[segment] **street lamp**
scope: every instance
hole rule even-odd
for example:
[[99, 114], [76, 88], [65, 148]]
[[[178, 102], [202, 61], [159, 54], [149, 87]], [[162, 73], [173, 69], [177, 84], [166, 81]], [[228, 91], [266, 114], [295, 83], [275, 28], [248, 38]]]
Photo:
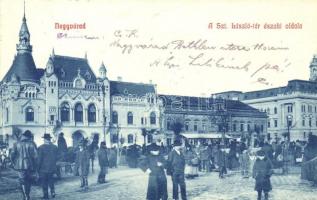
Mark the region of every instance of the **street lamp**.
[[107, 118], [104, 114], [103, 119], [103, 132], [104, 142], [106, 142], [106, 126]]
[[146, 140], [147, 132], [146, 128], [142, 128], [142, 135], [144, 138], [144, 148], [146, 145]]
[[309, 136], [311, 134], [312, 120], [313, 117], [311, 113], [308, 117], [309, 117], [309, 125], [310, 129], [309, 132]]
[[226, 107], [226, 101], [224, 98], [221, 103], [222, 104], [218, 104], [217, 111], [220, 117], [220, 123], [222, 130], [222, 140], [221, 142], [224, 146], [225, 144], [225, 136], [226, 130], [228, 126], [228, 115]]
[[[309, 120], [309, 131], [308, 135], [310, 135], [311, 134], [312, 122], [313, 115], [312, 114], [306, 115], [305, 114], [303, 115], [304, 121], [307, 116]], [[305, 138], [305, 135], [304, 136]]]
[[288, 127], [287, 137], [288, 143], [290, 140], [290, 128], [292, 124], [293, 115], [292, 117], [292, 115], [288, 115], [287, 118], [287, 129]]
[[212, 109], [209, 117], [212, 123], [215, 123], [216, 126], [218, 126], [218, 131], [221, 132], [221, 144], [224, 145], [225, 143], [225, 134], [228, 128], [229, 118], [230, 117], [228, 113], [227, 107], [227, 103], [225, 99], [218, 98], [217, 99], [215, 95], [213, 95], [211, 100], [212, 102]]

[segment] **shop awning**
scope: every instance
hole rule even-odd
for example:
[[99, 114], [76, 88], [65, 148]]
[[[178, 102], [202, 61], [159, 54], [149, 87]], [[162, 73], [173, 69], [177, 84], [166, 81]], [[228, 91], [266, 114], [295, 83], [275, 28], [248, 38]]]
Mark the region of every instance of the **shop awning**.
[[[220, 139], [222, 138], [222, 134], [220, 133], [192, 133], [184, 132], [186, 133], [182, 133], [181, 135], [186, 138], [191, 139]], [[230, 135], [225, 135], [225, 138], [229, 139], [233, 137], [228, 136]]]

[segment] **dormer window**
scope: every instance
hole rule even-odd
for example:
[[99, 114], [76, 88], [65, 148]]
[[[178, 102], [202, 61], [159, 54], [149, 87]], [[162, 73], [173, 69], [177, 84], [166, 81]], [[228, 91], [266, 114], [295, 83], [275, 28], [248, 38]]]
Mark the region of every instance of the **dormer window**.
[[65, 76], [65, 72], [62, 68], [60, 72], [62, 78], [66, 77]]
[[84, 89], [85, 87], [85, 80], [81, 78], [76, 78], [74, 81], [74, 87], [80, 89]]
[[78, 88], [82, 88], [83, 86], [83, 84], [81, 80], [79, 79], [78, 78], [75, 82], [75, 87]]
[[88, 80], [91, 80], [91, 75], [88, 70], [87, 70], [85, 74], [85, 78]]
[[49, 75], [50, 74], [54, 73], [54, 69], [53, 62], [51, 58], [50, 57], [46, 65], [46, 71]]

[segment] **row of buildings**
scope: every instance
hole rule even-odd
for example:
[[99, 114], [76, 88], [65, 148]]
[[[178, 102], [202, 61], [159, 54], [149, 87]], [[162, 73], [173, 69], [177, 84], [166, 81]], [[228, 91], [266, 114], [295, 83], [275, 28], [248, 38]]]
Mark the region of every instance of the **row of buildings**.
[[309, 134], [317, 134], [317, 55], [315, 55], [312, 60], [310, 66], [310, 77], [309, 81], [303, 80], [289, 80], [287, 86], [256, 91], [249, 92], [231, 91], [216, 94], [214, 95], [220, 98], [238, 100], [266, 113], [267, 115], [267, 135], [272, 138], [277, 137], [282, 137], [288, 134], [291, 140], [307, 140]]
[[[30, 42], [30, 35], [24, 14], [19, 34], [19, 42], [16, 46], [17, 51], [12, 64], [0, 84], [0, 126], [0, 140], [8, 142], [15, 140], [22, 131], [31, 130], [37, 143], [41, 143], [41, 136], [45, 133], [50, 133], [56, 137], [63, 132], [68, 145], [76, 145], [82, 137], [93, 137], [97, 135], [100, 139], [105, 139], [108, 145], [120, 145], [141, 144], [151, 142], [153, 133], [159, 135], [165, 143], [171, 144], [173, 140], [173, 132], [178, 131], [185, 137], [192, 138], [206, 138], [221, 134], [230, 137], [241, 137], [259, 134], [269, 139], [275, 137], [282, 137], [286, 130], [289, 130], [291, 139], [305, 139], [310, 132], [314, 133], [317, 129], [316, 90], [317, 58], [314, 57], [311, 67], [311, 81], [293, 80], [285, 87], [245, 93], [235, 91], [215, 94], [208, 98], [203, 97], [168, 95], [159, 94], [154, 84], [134, 83], [108, 79], [106, 66], [102, 62], [97, 75], [93, 72], [86, 56], [81, 58], [58, 55], [53, 50], [45, 67], [36, 67], [32, 54], [32, 46]], [[287, 125], [287, 120], [292, 122]]]

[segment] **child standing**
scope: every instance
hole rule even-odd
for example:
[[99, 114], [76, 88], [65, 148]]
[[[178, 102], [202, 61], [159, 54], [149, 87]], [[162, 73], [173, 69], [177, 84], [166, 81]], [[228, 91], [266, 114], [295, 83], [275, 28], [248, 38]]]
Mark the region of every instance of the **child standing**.
[[268, 200], [268, 192], [272, 190], [272, 186], [270, 180], [270, 178], [273, 172], [272, 169], [272, 165], [270, 161], [266, 158], [265, 153], [263, 150], [261, 150], [257, 152], [257, 158], [253, 167], [253, 179], [254, 177], [256, 181], [255, 185], [255, 189], [258, 193], [258, 200], [261, 200], [262, 195], [262, 191], [264, 192], [265, 200]]
[[218, 158], [219, 174], [219, 178], [224, 178], [224, 174], [228, 173], [227, 172], [226, 168], [227, 166], [227, 158], [226, 154], [225, 149], [221, 148], [218, 152]]
[[79, 173], [81, 180], [81, 188], [85, 189], [83, 190], [88, 190], [88, 183], [89, 165], [89, 153], [87, 149], [87, 147], [88, 139], [82, 139], [82, 140], [79, 145], [79, 151], [77, 152], [76, 159], [79, 166]]
[[248, 150], [243, 150], [243, 151], [240, 157], [239, 156], [241, 168], [241, 173], [243, 178], [249, 178], [249, 171], [250, 159], [249, 155]]

